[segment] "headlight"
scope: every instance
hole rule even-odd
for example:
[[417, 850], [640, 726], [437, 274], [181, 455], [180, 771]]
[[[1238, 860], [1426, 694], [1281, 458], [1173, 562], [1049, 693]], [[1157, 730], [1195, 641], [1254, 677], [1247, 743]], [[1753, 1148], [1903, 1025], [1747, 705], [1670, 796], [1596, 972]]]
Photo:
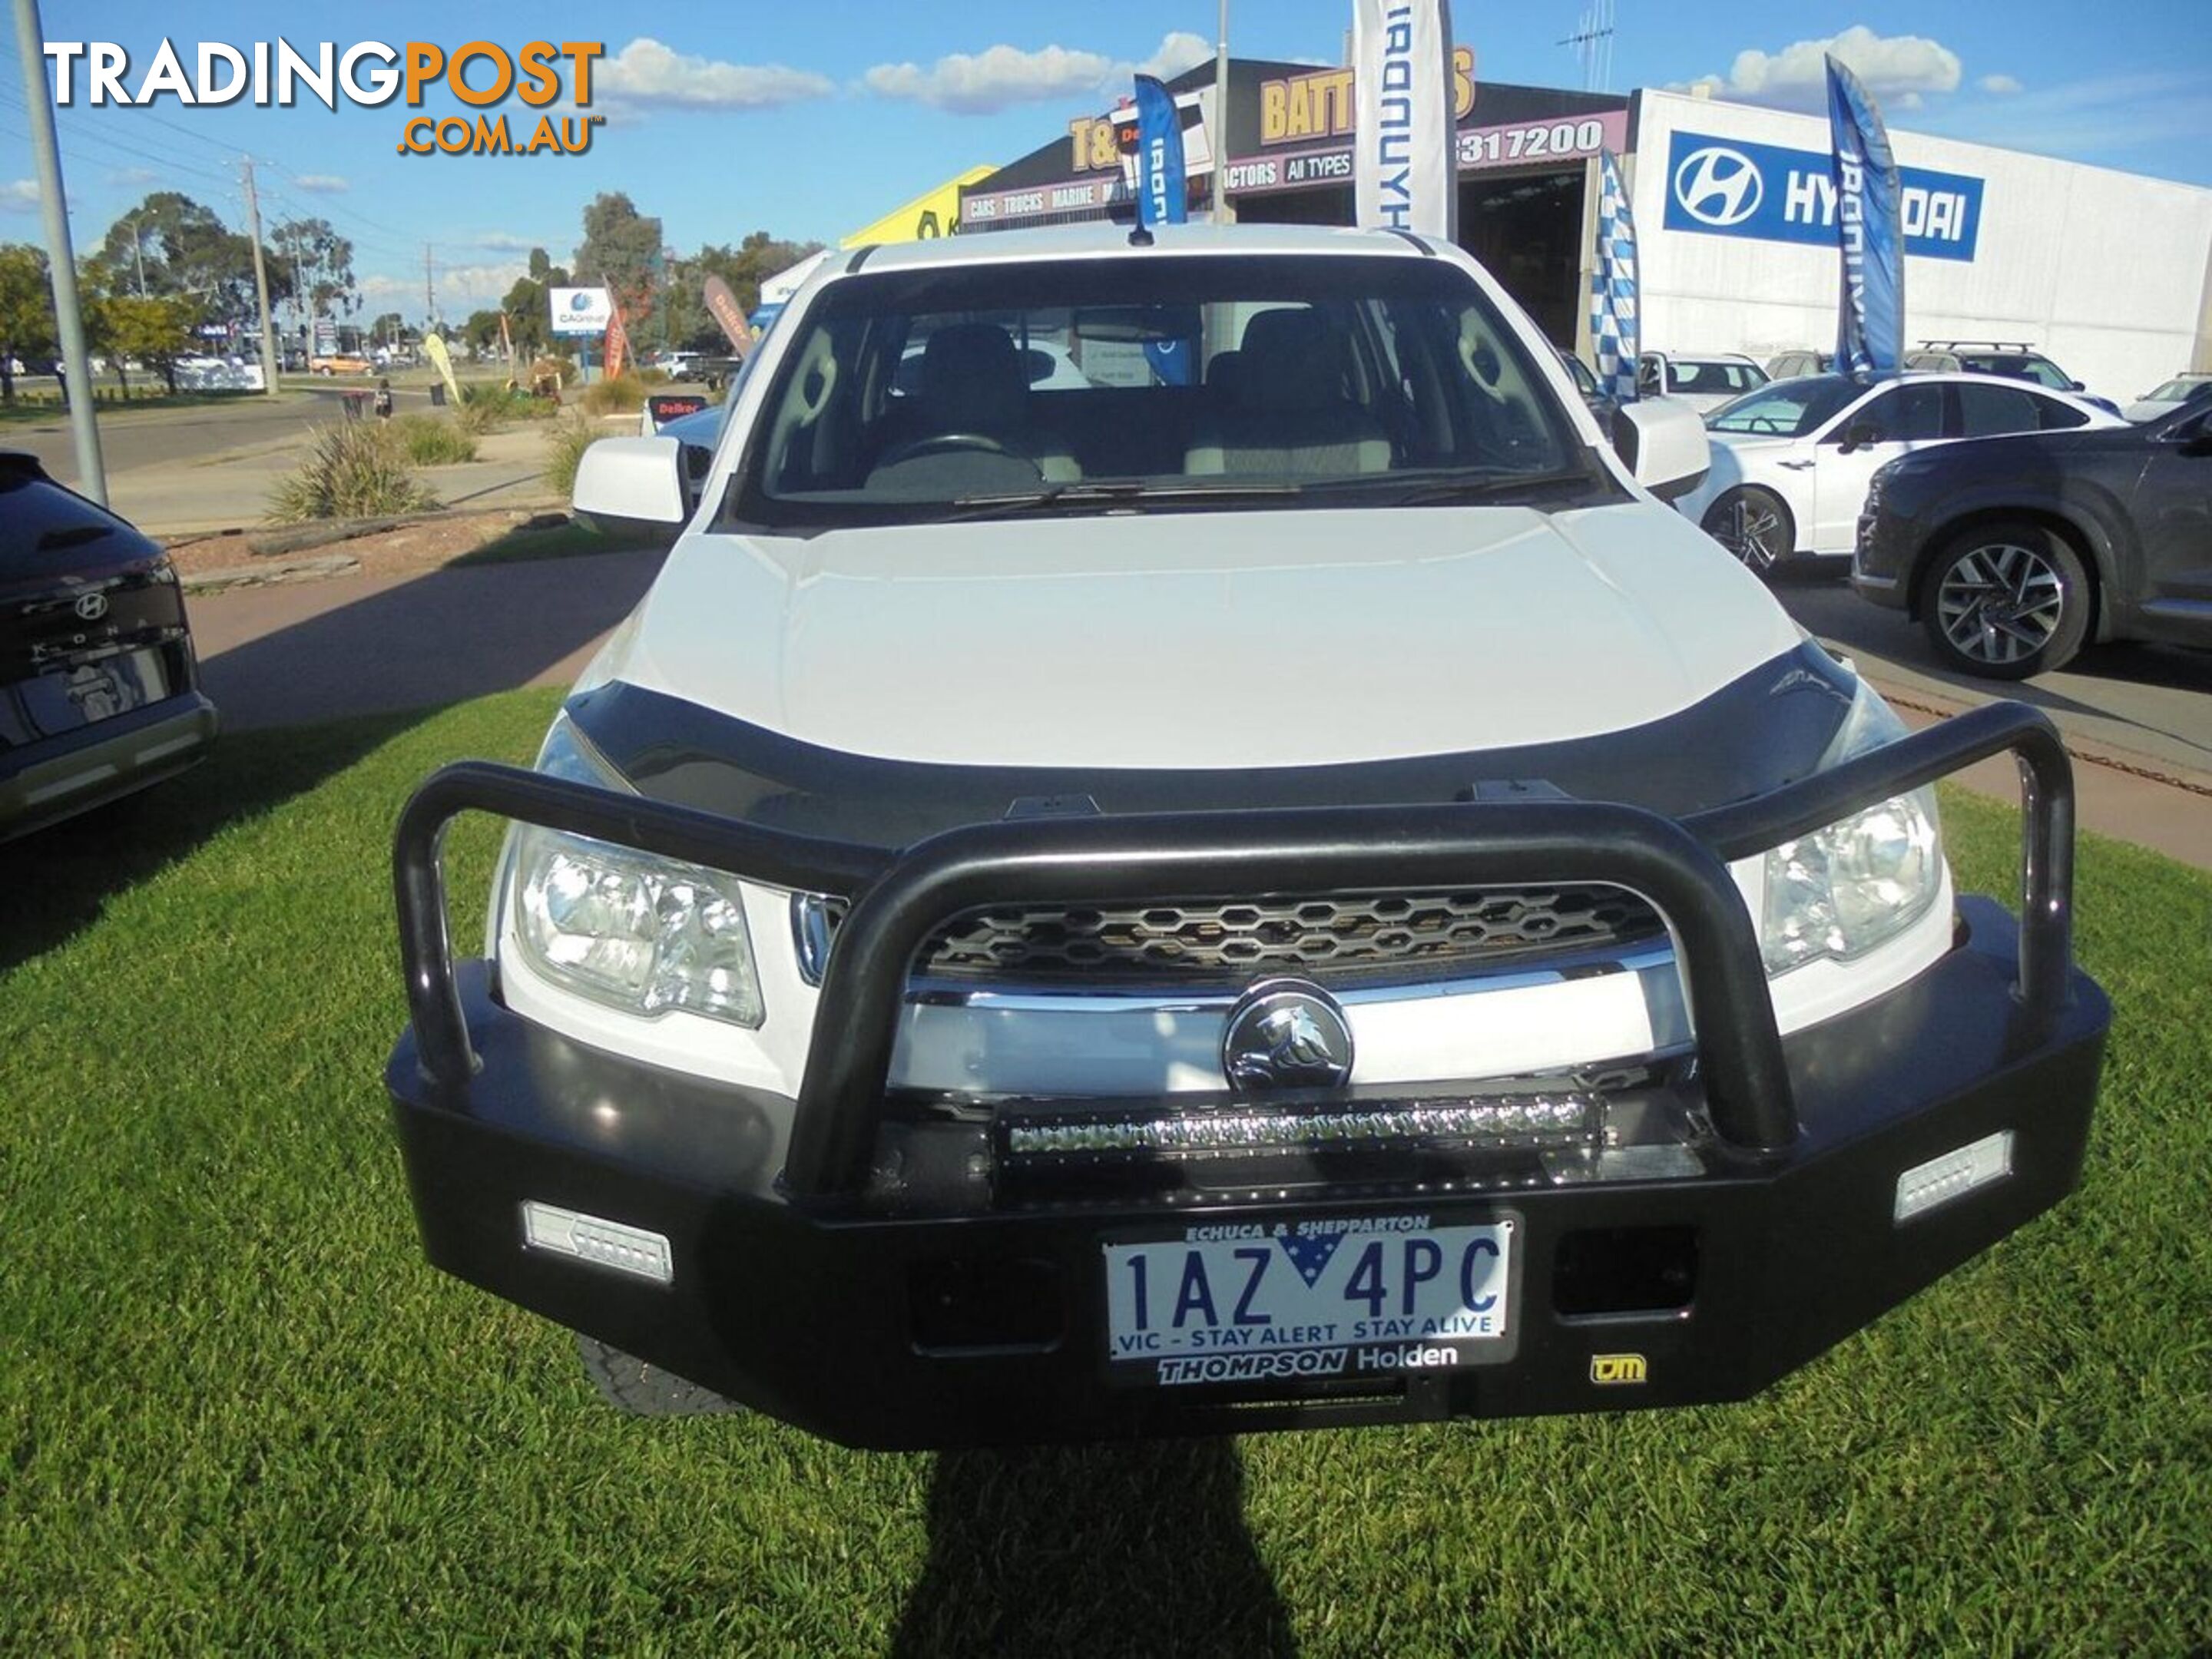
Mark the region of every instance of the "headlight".
[[[1761, 939], [1764, 963], [1770, 976], [1823, 957], [1850, 959], [1891, 940], [1923, 916], [1942, 887], [1943, 865], [1939, 820], [1933, 790], [1925, 788], [1883, 801], [1832, 825], [1777, 847], [1766, 854]], [[1903, 737], [1906, 728], [1863, 679], [1850, 712], [1820, 764], [1824, 769]]]
[[[738, 879], [726, 873], [587, 838], [527, 825], [517, 827], [510, 841], [505, 884], [521, 951], [534, 969], [549, 980], [611, 1008], [647, 1017], [678, 1008], [751, 1028], [759, 1026], [765, 1014]], [[539, 771], [615, 789], [627, 787], [563, 715], [557, 718], [536, 763]]]

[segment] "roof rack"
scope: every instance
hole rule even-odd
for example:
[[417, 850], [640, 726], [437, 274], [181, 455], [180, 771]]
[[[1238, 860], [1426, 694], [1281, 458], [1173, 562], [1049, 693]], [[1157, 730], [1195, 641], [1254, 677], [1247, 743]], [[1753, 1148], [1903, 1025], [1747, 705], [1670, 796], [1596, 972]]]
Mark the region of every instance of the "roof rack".
[[1919, 343], [1921, 349], [1954, 349], [1963, 347], [2024, 352], [2033, 352], [2037, 349], [2030, 343], [1973, 339], [1924, 339]]

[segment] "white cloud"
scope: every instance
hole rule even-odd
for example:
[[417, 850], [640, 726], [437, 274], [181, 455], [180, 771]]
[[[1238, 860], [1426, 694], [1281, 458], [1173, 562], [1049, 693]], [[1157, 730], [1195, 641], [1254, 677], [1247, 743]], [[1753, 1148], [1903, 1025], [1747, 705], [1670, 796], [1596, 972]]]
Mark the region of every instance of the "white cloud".
[[2023, 83], [2010, 75], [1999, 73], [1982, 76], [1977, 84], [1985, 93], [2002, 95], [2018, 94], [2024, 90]]
[[1738, 53], [1727, 76], [1708, 75], [1690, 84], [1705, 88], [1712, 96], [1782, 107], [1815, 110], [1826, 106], [1826, 55], [1832, 52], [1850, 69], [1886, 110], [1919, 108], [1926, 94], [1954, 92], [1960, 82], [1960, 62], [1956, 53], [1935, 40], [1911, 35], [1881, 37], [1863, 25], [1854, 25], [1830, 39], [1798, 41], [1773, 54], [1753, 48]]
[[651, 37], [639, 37], [602, 62], [593, 79], [593, 92], [619, 102], [677, 108], [740, 110], [768, 107], [831, 95], [836, 87], [828, 76], [776, 64], [744, 65], [679, 53]]
[[1174, 31], [1164, 36], [1158, 51], [1145, 62], [1136, 65], [1133, 71], [1167, 80], [1214, 58], [1214, 44], [1188, 31]]
[[36, 183], [27, 179], [11, 181], [0, 181], [0, 210], [29, 212], [37, 210], [40, 198]]
[[315, 193], [342, 193], [350, 190], [349, 181], [341, 176], [323, 174], [298, 175], [293, 181], [300, 190]]
[[534, 247], [544, 246], [543, 242], [507, 233], [493, 233], [474, 238], [468, 245], [492, 251], [508, 252], [527, 252]]
[[1139, 72], [1169, 78], [1210, 58], [1213, 46], [1193, 33], [1168, 33], [1153, 55], [1141, 63], [1117, 60], [1101, 53], [1050, 46], [1031, 52], [1000, 43], [975, 54], [957, 53], [945, 56], [927, 69], [913, 63], [878, 64], [866, 71], [865, 86], [880, 96], [924, 104], [958, 114], [993, 113], [1019, 104], [1096, 96], [1109, 90], [1127, 91], [1130, 76]]
[[128, 188], [141, 188], [161, 181], [162, 175], [155, 169], [137, 167], [131, 167], [113, 170], [106, 175], [108, 183], [112, 185]]
[[2127, 165], [2158, 176], [2178, 176], [2180, 161], [2212, 126], [2212, 76], [2198, 70], [2169, 70], [2101, 76], [2022, 91], [2013, 96], [1962, 103], [1919, 123], [1925, 130], [1977, 142], [2106, 165]]
[[[471, 311], [496, 303], [528, 270], [523, 260], [465, 265], [438, 265], [434, 275], [439, 311], [451, 320]], [[419, 270], [404, 275], [374, 274], [362, 277], [357, 285], [363, 300], [375, 310], [398, 308], [411, 315], [423, 297], [423, 280]]]

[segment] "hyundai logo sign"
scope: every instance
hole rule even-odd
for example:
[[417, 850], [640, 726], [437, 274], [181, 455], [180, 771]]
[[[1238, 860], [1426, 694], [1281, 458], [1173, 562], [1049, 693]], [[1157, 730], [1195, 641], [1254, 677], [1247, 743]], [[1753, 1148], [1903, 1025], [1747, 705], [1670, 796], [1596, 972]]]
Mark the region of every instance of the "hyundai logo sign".
[[1676, 166], [1673, 177], [1674, 197], [1683, 210], [1700, 223], [1720, 228], [1733, 228], [1753, 217], [1763, 200], [1764, 188], [1759, 167], [1739, 149], [1721, 146], [1710, 146], [1692, 151]]
[[[1838, 205], [1830, 153], [1781, 147], [1723, 135], [1677, 130], [1668, 138], [1663, 223], [1669, 231], [1837, 247], [1839, 242]], [[1984, 179], [1900, 166], [1900, 216], [1905, 252], [1916, 257], [1970, 262], [1975, 258], [1984, 188]]]

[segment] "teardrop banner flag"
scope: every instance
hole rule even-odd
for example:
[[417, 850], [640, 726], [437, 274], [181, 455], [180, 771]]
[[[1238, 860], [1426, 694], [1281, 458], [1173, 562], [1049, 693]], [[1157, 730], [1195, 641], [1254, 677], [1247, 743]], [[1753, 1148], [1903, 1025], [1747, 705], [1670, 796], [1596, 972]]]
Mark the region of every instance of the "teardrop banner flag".
[[611, 312], [605, 336], [605, 354], [606, 375], [611, 379], [622, 374], [629, 353], [629, 343], [620, 307], [618, 303]]
[[425, 335], [422, 349], [441, 377], [451, 402], [457, 407], [461, 401], [459, 388], [453, 371], [450, 354], [443, 338], [434, 333]]
[[1458, 199], [1451, 26], [1447, 0], [1353, 0], [1353, 52], [1356, 96], [1354, 143], [1355, 222], [1359, 227], [1392, 228], [1455, 242]]
[[1640, 349], [1636, 243], [1632, 216], [1612, 152], [1601, 152], [1601, 179], [1598, 213], [1596, 266], [1592, 275], [1591, 329], [1596, 378], [1601, 386], [1620, 403], [1630, 402], [1636, 397], [1636, 369]]
[[1905, 339], [1900, 173], [1877, 106], [1855, 75], [1831, 54], [1826, 59], [1841, 268], [1836, 368], [1843, 373], [1889, 374], [1901, 369]]
[[702, 288], [703, 302], [729, 340], [736, 355], [742, 360], [748, 354], [754, 341], [744, 313], [726, 282], [718, 276], [709, 276]]

